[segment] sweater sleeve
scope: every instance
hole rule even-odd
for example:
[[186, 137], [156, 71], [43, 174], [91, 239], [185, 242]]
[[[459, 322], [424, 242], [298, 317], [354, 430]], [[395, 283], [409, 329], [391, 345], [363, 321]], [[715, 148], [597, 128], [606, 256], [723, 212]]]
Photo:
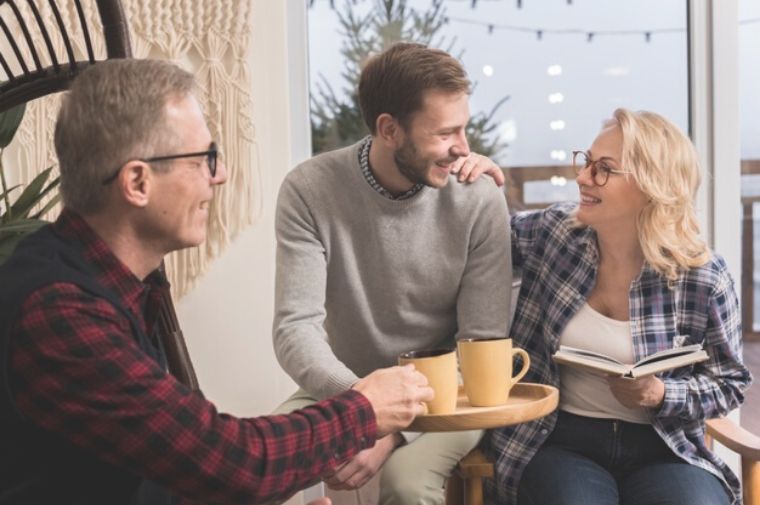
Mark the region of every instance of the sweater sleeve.
[[510, 226], [506, 201], [501, 191], [493, 186], [483, 197], [481, 207], [475, 211], [475, 220], [469, 240], [468, 256], [457, 299], [457, 319], [458, 329], [456, 338], [488, 338], [503, 337], [507, 335], [510, 311], [511, 287], [511, 278]]
[[303, 178], [298, 179], [298, 173], [293, 173], [283, 182], [278, 199], [275, 224], [277, 242], [275, 296], [275, 311], [273, 333], [274, 350], [280, 364], [299, 386], [319, 400], [348, 389], [359, 378], [335, 356], [328, 342], [324, 327], [327, 266], [325, 247], [319, 236], [319, 230], [307, 203]]

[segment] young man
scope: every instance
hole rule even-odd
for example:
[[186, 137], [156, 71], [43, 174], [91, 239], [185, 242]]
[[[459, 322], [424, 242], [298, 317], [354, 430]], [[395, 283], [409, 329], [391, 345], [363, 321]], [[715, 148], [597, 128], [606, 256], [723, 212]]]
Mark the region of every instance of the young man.
[[157, 300], [168, 285], [157, 269], [167, 252], [203, 243], [214, 186], [225, 183], [226, 173], [196, 100], [192, 75], [167, 62], [145, 60], [113, 60], [90, 67], [77, 78], [64, 98], [56, 127], [55, 142], [60, 164], [64, 209], [58, 220], [25, 240], [0, 273], [0, 503], [175, 504], [174, 496], [215, 503], [255, 503], [284, 497], [318, 477], [331, 472], [384, 435], [407, 426], [432, 392], [421, 375], [409, 368], [384, 369], [356, 383], [353, 389], [292, 415], [242, 419], [218, 413], [212, 403], [183, 386], [165, 371], [165, 358], [153, 335]]
[[[347, 389], [376, 368], [395, 364], [399, 353], [415, 349], [454, 346], [458, 337], [482, 338], [506, 336], [511, 292], [509, 223], [505, 197], [492, 181], [482, 180], [470, 185], [449, 183], [450, 173], [499, 172], [489, 159], [470, 153], [464, 131], [469, 119], [468, 99], [470, 84], [460, 63], [444, 52], [416, 44], [400, 43], [368, 61], [362, 72], [358, 89], [363, 116], [371, 135], [353, 146], [322, 154], [296, 167], [283, 182], [278, 200], [276, 226], [278, 244], [274, 344], [280, 363], [302, 389], [277, 410], [286, 412]], [[359, 455], [325, 481], [340, 490], [360, 487], [382, 467], [381, 504], [442, 503], [444, 481], [460, 458], [477, 444], [482, 432], [424, 434], [418, 438], [390, 435]]]

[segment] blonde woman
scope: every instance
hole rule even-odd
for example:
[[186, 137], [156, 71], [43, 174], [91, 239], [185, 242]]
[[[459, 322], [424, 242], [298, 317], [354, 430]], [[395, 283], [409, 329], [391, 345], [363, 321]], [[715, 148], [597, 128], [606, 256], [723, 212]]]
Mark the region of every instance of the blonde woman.
[[[695, 151], [689, 139], [671, 123], [657, 114], [618, 109], [587, 151], [577, 151], [574, 156], [580, 204], [559, 204], [541, 211], [516, 214], [512, 220], [513, 267], [523, 275], [511, 336], [531, 354], [532, 366], [526, 380], [554, 385], [560, 389], [559, 411], [540, 420], [490, 433], [486, 442], [492, 458], [497, 462], [497, 476], [488, 489], [491, 503], [524, 505], [689, 504], [739, 504], [739, 481], [726, 465], [704, 445], [704, 419], [725, 415], [740, 404], [752, 378], [742, 362], [740, 319], [734, 285], [723, 259], [710, 251], [700, 238], [693, 203], [700, 179]], [[710, 360], [636, 380], [610, 378], [557, 365], [550, 357], [560, 344], [602, 352], [629, 364], [657, 351], [694, 343], [703, 344]]]

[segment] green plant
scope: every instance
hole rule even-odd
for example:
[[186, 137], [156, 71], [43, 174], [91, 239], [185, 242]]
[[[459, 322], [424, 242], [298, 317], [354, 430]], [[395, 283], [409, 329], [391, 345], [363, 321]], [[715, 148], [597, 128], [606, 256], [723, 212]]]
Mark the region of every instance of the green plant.
[[[0, 201], [0, 265], [8, 258], [22, 238], [47, 223], [41, 217], [59, 202], [60, 195], [56, 194], [45, 203], [42, 207], [38, 208], [44, 198], [54, 190], [59, 184], [58, 176], [49, 182], [53, 166], [48, 168], [39, 174], [23, 189], [21, 183], [8, 188], [2, 157], [5, 150], [12, 140], [23, 118], [25, 110], [25, 104], [21, 105], [0, 113], [0, 182], [1, 186]], [[11, 197], [15, 193], [19, 193], [13, 202]]]
[[[341, 75], [343, 82], [341, 93], [337, 93], [324, 76], [320, 75], [312, 90], [311, 109], [312, 150], [314, 154], [352, 144], [367, 135], [368, 131], [362, 119], [358, 102], [357, 87], [361, 66], [370, 54], [378, 53], [399, 41], [412, 41], [453, 52], [455, 40], [445, 38], [440, 32], [448, 22], [443, 2], [433, 1], [430, 7], [424, 11], [411, 8], [405, 0], [371, 0], [371, 6], [364, 16], [354, 2], [346, 1], [343, 12], [337, 11], [341, 32], [345, 35], [340, 52], [345, 65]], [[495, 113], [510, 97], [506, 96], [495, 104], [488, 113], [480, 112], [472, 116], [466, 130], [470, 146], [473, 151], [494, 158], [503, 153], [508, 145], [499, 137], [494, 117]]]

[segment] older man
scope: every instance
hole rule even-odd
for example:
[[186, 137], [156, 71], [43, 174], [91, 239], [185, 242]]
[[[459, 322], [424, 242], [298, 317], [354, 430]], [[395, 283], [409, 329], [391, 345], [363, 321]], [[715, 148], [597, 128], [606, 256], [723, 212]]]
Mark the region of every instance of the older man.
[[193, 76], [169, 63], [146, 60], [116, 60], [97, 64], [78, 77], [64, 98], [55, 131], [64, 209], [57, 221], [25, 240], [0, 273], [0, 503], [156, 504], [173, 503], [176, 496], [217, 503], [251, 503], [284, 497], [316, 478], [331, 472], [382, 437], [406, 426], [432, 393], [422, 375], [410, 368], [388, 368], [357, 382], [351, 390], [290, 415], [242, 419], [218, 413], [212, 403], [182, 385], [165, 371], [165, 355], [155, 339], [156, 303], [167, 282], [157, 270], [166, 253], [203, 243], [214, 186], [225, 183], [226, 172], [195, 97]]

